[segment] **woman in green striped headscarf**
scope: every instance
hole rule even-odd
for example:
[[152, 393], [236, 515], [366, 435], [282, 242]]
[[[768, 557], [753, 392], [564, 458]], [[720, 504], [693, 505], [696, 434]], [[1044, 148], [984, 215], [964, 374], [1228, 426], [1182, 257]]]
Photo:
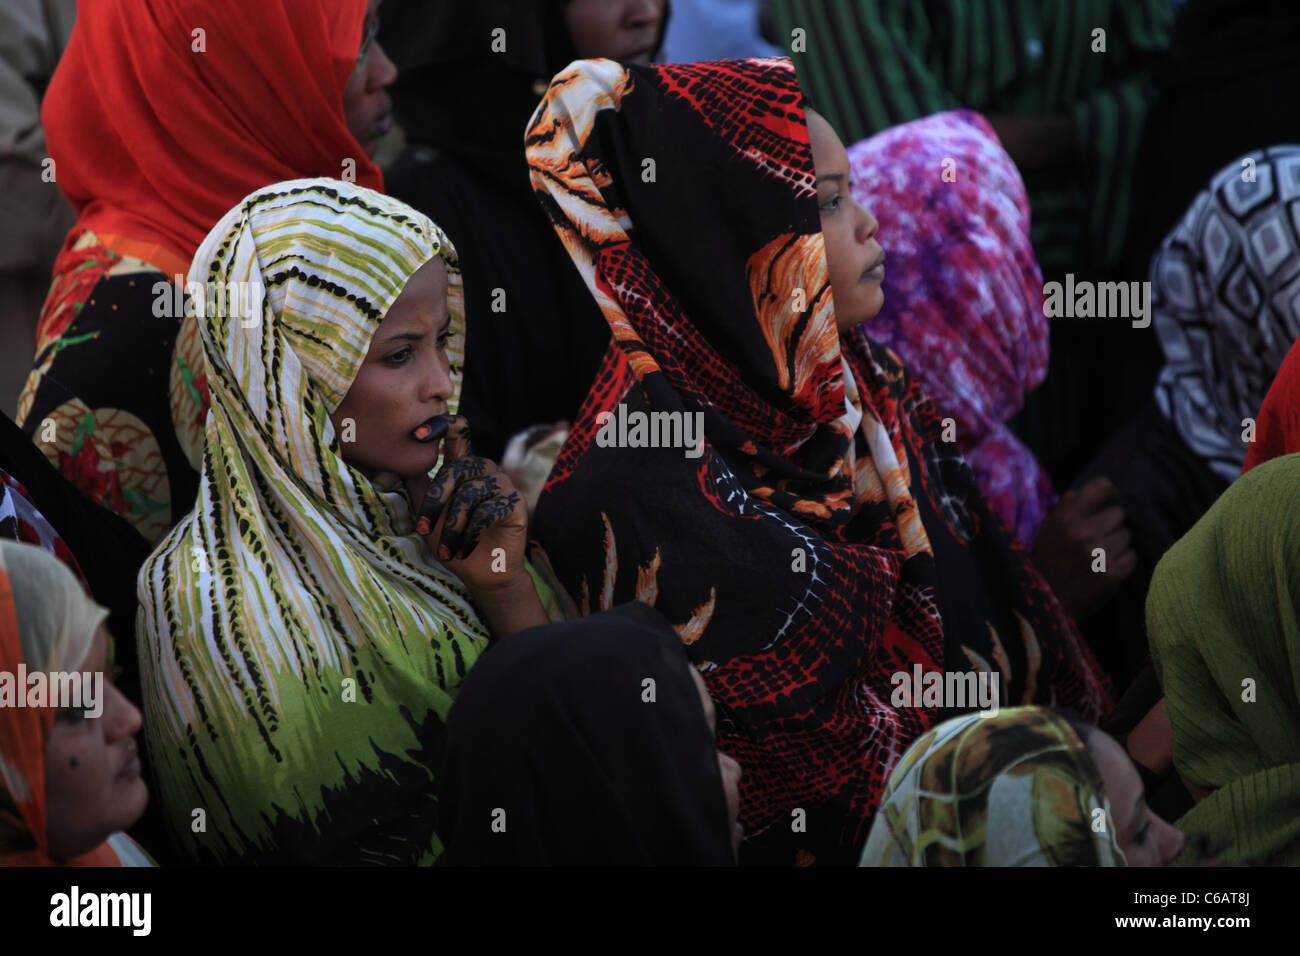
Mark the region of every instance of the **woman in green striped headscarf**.
[[1300, 453], [1267, 461], [1238, 478], [1193, 528], [1167, 552], [1154, 571], [1145, 609], [1152, 659], [1166, 696], [1173, 735], [1173, 763], [1198, 803], [1178, 823], [1189, 834], [1189, 860], [1216, 858], [1224, 864], [1300, 865], [1300, 565]]
[[[461, 681], [489, 640], [546, 620], [522, 556], [526, 522], [523, 501], [491, 463], [468, 454], [467, 424], [454, 416], [464, 346], [461, 286], [454, 251], [439, 228], [406, 205], [359, 186], [325, 179], [285, 182], [254, 192], [220, 221], [198, 249], [190, 272], [191, 294], [205, 293], [199, 323], [211, 392], [199, 500], [141, 569], [139, 634], [148, 737], [164, 813], [185, 857], [199, 862], [430, 863], [438, 856], [433, 773], [440, 755], [442, 723]], [[447, 459], [422, 512], [434, 526], [426, 539], [411, 502], [422, 497], [441, 450]]]

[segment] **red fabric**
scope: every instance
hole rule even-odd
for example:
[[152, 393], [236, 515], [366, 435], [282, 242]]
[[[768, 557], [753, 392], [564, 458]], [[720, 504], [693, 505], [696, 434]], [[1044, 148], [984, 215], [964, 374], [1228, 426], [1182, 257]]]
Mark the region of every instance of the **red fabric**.
[[[742, 863], [856, 863], [888, 777], [907, 746], [943, 716], [939, 709], [896, 702], [894, 674], [922, 670], [999, 671], [1002, 705], [1064, 702], [1094, 721], [1110, 708], [1108, 684], [1062, 608], [985, 499], [953, 442], [944, 442], [939, 411], [892, 354], [872, 343], [838, 336], [817, 207], [811, 148], [793, 67], [787, 59], [643, 67], [580, 60], [555, 78], [527, 133], [526, 149], [535, 191], [610, 324], [614, 341], [537, 504], [531, 531], [583, 615], [642, 599], [674, 623], [719, 710], [719, 747], [741, 763]], [[694, 453], [622, 439], [606, 414], [690, 414], [704, 427]]]
[[[207, 232], [235, 203], [257, 188], [282, 180], [320, 176], [342, 177], [345, 159], [354, 159], [356, 183], [382, 190], [382, 174], [346, 127], [341, 97], [354, 68], [362, 37], [367, 0], [261, 0], [231, 8], [202, 0], [97, 0], [79, 6], [76, 26], [44, 100], [42, 120], [58, 185], [79, 215], [68, 242], [85, 230], [156, 243], [187, 262]], [[201, 29], [204, 52], [195, 52]]]
[[1242, 474], [1271, 459], [1300, 451], [1300, 339], [1290, 349], [1265, 397], [1256, 420], [1255, 440], [1249, 446], [1243, 467]]

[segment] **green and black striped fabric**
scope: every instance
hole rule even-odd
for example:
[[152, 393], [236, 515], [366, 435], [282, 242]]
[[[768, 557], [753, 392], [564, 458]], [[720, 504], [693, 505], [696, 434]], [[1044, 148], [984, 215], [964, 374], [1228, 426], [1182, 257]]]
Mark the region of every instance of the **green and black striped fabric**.
[[[779, 41], [795, 63], [801, 84], [847, 145], [893, 125], [963, 105], [981, 112], [1035, 116], [1066, 113], [1075, 119], [1081, 147], [1080, 162], [1068, 166], [1024, 171], [1033, 211], [1032, 238], [1045, 274], [1108, 268], [1120, 258], [1133, 210], [1132, 177], [1149, 106], [1149, 71], [1169, 42], [1175, 12], [1169, 0], [771, 0]], [[1093, 52], [1101, 36], [1096, 30], [1104, 30], [1104, 52]]]
[[440, 229], [417, 211], [389, 197], [347, 182], [319, 179], [285, 182], [254, 192], [225, 216], [196, 250], [190, 281], [235, 292], [204, 313], [199, 324], [211, 394], [199, 495], [194, 508], [162, 542], [140, 571], [138, 637], [147, 737], [164, 817], [184, 858], [199, 863], [429, 864], [438, 856], [434, 773], [441, 759], [442, 725], [463, 678], [488, 643], [489, 632], [463, 583], [437, 561], [420, 534], [404, 491], [386, 488], [345, 461], [331, 415], [350, 389], [380, 322], [416, 270], [438, 255], [447, 267], [451, 341], [446, 348], [457, 393], [464, 373], [463, 291], [455, 251]]

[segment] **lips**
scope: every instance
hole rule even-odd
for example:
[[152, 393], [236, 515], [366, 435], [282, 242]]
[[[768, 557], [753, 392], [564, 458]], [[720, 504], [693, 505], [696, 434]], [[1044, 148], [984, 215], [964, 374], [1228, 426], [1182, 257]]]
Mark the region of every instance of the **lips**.
[[141, 766], [136, 746], [134, 741], [130, 741], [129, 757], [117, 775], [119, 777], [127, 777], [138, 776], [141, 771]]
[[438, 415], [430, 418], [409, 432], [412, 439], [423, 444], [430, 444], [444, 437], [449, 430], [450, 424], [445, 415]]
[[868, 281], [877, 282], [883, 280], [885, 273], [884, 266], [885, 254], [883, 250], [871, 267], [865, 271], [860, 278], [860, 281]]

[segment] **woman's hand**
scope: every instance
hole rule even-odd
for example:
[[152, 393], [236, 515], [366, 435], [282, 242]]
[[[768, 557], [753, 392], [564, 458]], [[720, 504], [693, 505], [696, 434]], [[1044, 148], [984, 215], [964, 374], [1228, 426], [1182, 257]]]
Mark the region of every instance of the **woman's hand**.
[[[440, 561], [469, 588], [497, 638], [534, 624], [546, 623], [546, 617], [523, 562], [528, 533], [526, 504], [510, 480], [492, 461], [470, 454], [470, 423], [462, 416], [445, 416], [444, 463], [434, 477], [418, 476], [406, 479], [407, 492], [417, 507], [417, 532], [422, 534]], [[441, 423], [434, 428], [433, 439], [443, 430]]]
[[[1032, 561], [1066, 609], [1077, 620], [1084, 619], [1105, 605], [1136, 567], [1137, 557], [1131, 542], [1131, 535], [1124, 524], [1124, 513], [1118, 502], [1118, 492], [1108, 479], [1099, 476], [1076, 490], [1066, 492], [1041, 525], [1034, 542]], [[1096, 548], [1103, 549], [1106, 571], [1093, 571]]]

